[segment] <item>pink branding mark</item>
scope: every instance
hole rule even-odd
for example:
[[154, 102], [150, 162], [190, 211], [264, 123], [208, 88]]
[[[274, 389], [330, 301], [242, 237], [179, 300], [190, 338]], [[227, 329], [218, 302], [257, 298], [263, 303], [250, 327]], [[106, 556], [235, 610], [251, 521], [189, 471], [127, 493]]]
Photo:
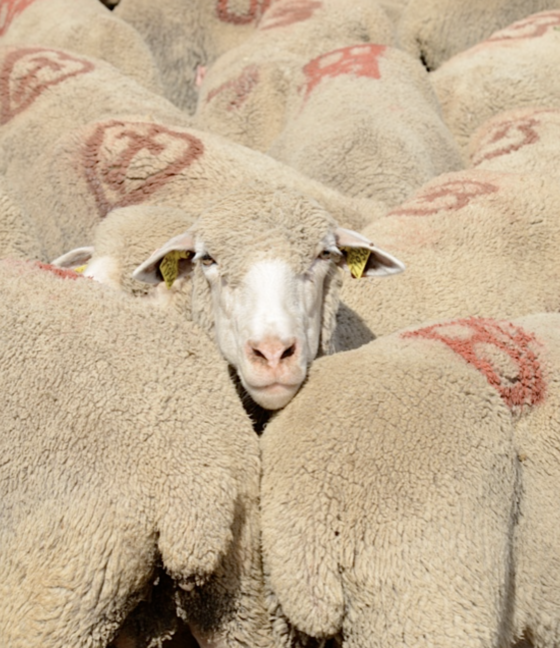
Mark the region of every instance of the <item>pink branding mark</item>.
[[37, 267], [42, 271], [49, 272], [61, 278], [70, 279], [74, 280], [84, 278], [82, 275], [72, 270], [67, 269], [59, 268], [55, 266], [38, 261], [33, 264]]
[[183, 170], [203, 155], [204, 147], [202, 141], [187, 132], [177, 131], [160, 124], [111, 120], [98, 125], [86, 142], [83, 151], [83, 163], [87, 182], [90, 190], [95, 197], [100, 215], [104, 216], [112, 209], [142, 203], [170, 181]]
[[0, 0], [0, 36], [4, 35], [10, 26], [13, 20], [29, 6], [37, 0]]
[[262, 15], [270, 5], [271, 0], [246, 0], [247, 4], [246, 9], [239, 11], [231, 8], [232, 0], [218, 0], [216, 7], [217, 16], [220, 21], [236, 25], [244, 25], [253, 23], [258, 21]]
[[206, 98], [207, 103], [211, 102], [215, 97], [224, 93], [228, 93], [229, 99], [227, 106], [228, 111], [238, 109], [246, 100], [259, 81], [259, 69], [257, 65], [252, 64], [244, 68], [239, 76], [222, 84], [209, 92]]
[[[440, 341], [462, 357], [484, 375], [491, 386], [497, 390], [503, 400], [510, 409], [520, 409], [526, 406], [534, 406], [544, 401], [546, 390], [545, 382], [537, 354], [531, 347], [540, 345], [533, 335], [509, 322], [501, 322], [485, 318], [473, 317], [435, 325], [402, 334], [403, 338], [420, 338]], [[506, 365], [513, 368], [513, 374], [497, 367], [495, 361], [499, 359], [506, 360]], [[484, 355], [489, 350], [491, 357]]]
[[379, 58], [383, 56], [387, 46], [381, 45], [368, 44], [351, 46], [335, 50], [320, 56], [312, 60], [304, 66], [303, 70], [306, 77], [305, 90], [305, 99], [324, 78], [332, 78], [342, 75], [352, 75], [360, 77], [368, 77], [374, 79], [380, 79]]
[[296, 23], [305, 21], [312, 17], [316, 10], [320, 9], [323, 5], [322, 0], [286, 0], [283, 2], [278, 2], [271, 7], [266, 13], [259, 24], [259, 29], [263, 30], [279, 28], [289, 26]]
[[58, 85], [71, 78], [91, 72], [95, 68], [92, 63], [84, 59], [60, 51], [34, 47], [14, 50], [7, 54], [0, 70], [0, 125], [4, 125], [35, 102], [38, 97], [49, 88]]
[[528, 39], [541, 37], [552, 28], [560, 26], [560, 11], [550, 11], [539, 13], [522, 20], [518, 21], [503, 29], [494, 33], [486, 42], [493, 42], [504, 41], [516, 39]]
[[483, 138], [472, 160], [474, 166], [491, 159], [513, 153], [527, 146], [537, 143], [541, 138], [536, 129], [542, 122], [536, 116], [554, 113], [550, 110], [536, 110], [529, 115], [501, 122], [490, 128]]
[[417, 197], [408, 202], [402, 207], [391, 211], [389, 215], [428, 216], [443, 211], [457, 211], [468, 205], [474, 199], [497, 192], [499, 188], [494, 185], [477, 181], [449, 181], [431, 189], [424, 191]]

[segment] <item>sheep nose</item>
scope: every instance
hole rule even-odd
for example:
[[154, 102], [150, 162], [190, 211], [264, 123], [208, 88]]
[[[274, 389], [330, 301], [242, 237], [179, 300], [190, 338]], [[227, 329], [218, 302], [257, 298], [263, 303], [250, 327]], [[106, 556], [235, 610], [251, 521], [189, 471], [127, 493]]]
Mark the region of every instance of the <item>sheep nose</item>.
[[297, 355], [297, 342], [294, 337], [286, 341], [278, 338], [268, 338], [258, 342], [249, 341], [247, 345], [247, 354], [250, 361], [254, 363], [263, 364], [272, 369], [274, 369], [282, 365], [289, 365]]

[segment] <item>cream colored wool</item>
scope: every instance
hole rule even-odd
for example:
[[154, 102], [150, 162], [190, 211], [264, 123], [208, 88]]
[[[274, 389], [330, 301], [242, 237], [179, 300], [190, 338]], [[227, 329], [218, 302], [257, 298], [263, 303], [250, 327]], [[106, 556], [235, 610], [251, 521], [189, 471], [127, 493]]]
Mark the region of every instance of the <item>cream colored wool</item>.
[[435, 176], [463, 168], [457, 146], [442, 119], [437, 100], [430, 85], [427, 74], [420, 64], [407, 54], [394, 48], [374, 45], [358, 45], [332, 52], [306, 64], [302, 71], [299, 95], [288, 109], [286, 126], [269, 150], [269, 154], [301, 172], [349, 196], [379, 199], [392, 207], [407, 198], [413, 191]]
[[161, 71], [165, 95], [179, 107], [191, 113], [195, 111], [197, 94], [196, 81], [199, 66], [210, 66], [222, 53], [238, 45], [253, 32], [260, 17], [272, 0], [191, 0], [121, 0], [113, 13], [134, 26], [148, 44]]
[[159, 564], [178, 586], [166, 603], [173, 611], [175, 604], [203, 645], [238, 646], [272, 646], [263, 597], [259, 549], [259, 449], [257, 440], [215, 347], [199, 329], [170, 315], [147, 310], [138, 303], [71, 272], [14, 261], [1, 263], [2, 403], [0, 410], [2, 434], [0, 561], [0, 643], [11, 648], [105, 648], [134, 607], [143, 600], [150, 609], [150, 594]]
[[485, 169], [493, 171], [521, 173], [537, 173], [547, 175], [557, 175], [560, 171], [558, 163], [560, 146], [560, 110], [553, 108], [523, 108], [504, 112], [489, 120], [477, 129], [469, 140], [468, 153], [471, 166], [478, 169]]
[[[190, 118], [164, 98], [148, 90], [112, 66], [100, 60], [82, 56], [69, 51], [46, 48], [40, 46], [0, 47], [0, 171], [16, 178], [28, 172], [30, 167], [48, 146], [70, 130], [94, 120], [107, 118], [116, 114], [135, 114], [177, 125], [185, 126], [191, 123]], [[35, 190], [40, 176], [36, 176], [29, 188]]]
[[57, 267], [77, 270], [81, 273], [115, 289], [136, 297], [148, 296], [154, 300], [154, 304], [173, 308], [191, 320], [190, 301], [190, 283], [179, 277], [169, 289], [163, 282], [158, 288], [132, 278], [132, 273], [157, 249], [164, 245], [169, 239], [182, 233], [191, 227], [196, 220], [196, 216], [176, 208], [142, 205], [114, 209], [95, 228], [92, 246], [75, 249], [53, 260], [52, 264]]
[[[360, 229], [374, 216], [384, 212], [385, 207], [378, 202], [349, 199], [335, 191], [309, 179], [265, 155], [206, 132], [169, 126], [140, 118], [125, 117], [96, 122], [70, 132], [42, 152], [33, 163], [15, 173], [11, 165], [8, 175], [16, 197], [27, 210], [36, 224], [38, 233], [50, 260], [75, 247], [91, 245], [94, 228], [109, 211], [115, 208], [139, 204], [176, 207], [192, 214], [200, 213], [206, 206], [242, 183], [252, 181], [267, 186], [285, 185], [314, 198], [327, 208], [341, 226]], [[38, 186], [35, 179], [40, 177], [42, 181]]]
[[424, 186], [413, 198], [364, 229], [362, 233], [372, 241], [379, 241], [406, 264], [406, 272], [401, 276], [372, 286], [365, 282], [345, 278], [341, 293], [342, 308], [338, 312], [337, 349], [353, 348], [378, 336], [432, 319], [472, 315], [488, 317], [516, 317], [532, 312], [560, 311], [560, 264], [558, 260], [560, 241], [560, 219], [558, 215], [560, 192], [557, 180], [553, 177], [471, 170], [443, 175]]
[[494, 33], [485, 41], [453, 57], [431, 75], [432, 84], [439, 98], [445, 120], [465, 154], [469, 139], [475, 130], [487, 120], [501, 112], [512, 109], [525, 107], [544, 108], [556, 107], [560, 100], [560, 81], [556, 72], [560, 63], [560, 10], [535, 14], [504, 29]]
[[470, 0], [466, 2], [459, 0], [409, 0], [403, 11], [398, 29], [399, 42], [403, 48], [416, 58], [423, 60], [429, 70], [435, 70], [448, 59], [486, 39], [495, 31], [506, 27], [513, 22], [523, 19], [531, 14], [545, 10], [560, 8], [560, 2], [556, 0], [523, 0], [519, 1], [505, 0]]
[[13, 199], [3, 178], [0, 175], [0, 258], [9, 257], [27, 259], [42, 259], [42, 247], [37, 237], [32, 223], [28, 216]]
[[244, 43], [222, 55], [209, 69], [201, 86], [195, 119], [197, 126], [225, 136], [237, 142], [265, 152], [284, 126], [286, 105], [302, 80], [299, 76], [301, 69], [309, 60], [335, 49], [361, 43], [393, 44], [393, 27], [384, 12], [370, 0], [361, 0], [349, 3], [345, 0], [276, 0], [263, 15], [256, 30]]
[[163, 89], [159, 73], [152, 55], [146, 44], [134, 28], [113, 14], [97, 0], [32, 0], [28, 2], [17, 3], [12, 2], [13, 17], [10, 23], [8, 16], [0, 29], [0, 45], [39, 45], [70, 50], [78, 54], [101, 59], [115, 66], [125, 74], [154, 92], [161, 93]]
[[551, 648], [559, 643], [560, 616], [557, 604], [560, 592], [558, 523], [560, 411], [560, 315], [533, 315], [513, 322], [478, 319], [453, 320], [389, 335], [357, 350], [317, 360], [301, 393], [268, 425], [262, 438], [263, 475], [261, 485], [263, 559], [270, 586], [278, 602], [279, 627], [283, 615], [295, 631], [320, 638], [335, 636], [345, 648], [384, 647], [510, 646], [525, 632], [538, 647]]

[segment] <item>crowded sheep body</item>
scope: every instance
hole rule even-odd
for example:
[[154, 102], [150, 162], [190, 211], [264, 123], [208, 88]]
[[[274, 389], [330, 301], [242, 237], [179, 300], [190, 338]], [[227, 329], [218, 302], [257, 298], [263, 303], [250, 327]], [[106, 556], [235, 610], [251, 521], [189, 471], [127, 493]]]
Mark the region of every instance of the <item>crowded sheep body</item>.
[[557, 540], [560, 467], [560, 230], [558, 177], [560, 165], [560, 3], [549, 0], [0, 0], [0, 596], [0, 645], [9, 648], [312, 648], [556, 648], [560, 643], [560, 544]]

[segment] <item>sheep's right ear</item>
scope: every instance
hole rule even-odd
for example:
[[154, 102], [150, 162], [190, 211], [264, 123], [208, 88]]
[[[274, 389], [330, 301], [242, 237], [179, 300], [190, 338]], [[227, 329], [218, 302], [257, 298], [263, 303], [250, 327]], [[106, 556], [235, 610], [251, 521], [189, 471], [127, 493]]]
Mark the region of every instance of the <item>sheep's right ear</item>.
[[73, 270], [77, 272], [83, 272], [94, 254], [94, 247], [90, 246], [84, 247], [76, 248], [60, 256], [51, 262], [51, 265], [61, 268]]
[[175, 236], [158, 249], [144, 262], [133, 271], [132, 278], [145, 283], [156, 284], [165, 281], [167, 287], [171, 288], [175, 280], [190, 273], [192, 269], [192, 258], [195, 253], [193, 235], [188, 231], [180, 235]]

